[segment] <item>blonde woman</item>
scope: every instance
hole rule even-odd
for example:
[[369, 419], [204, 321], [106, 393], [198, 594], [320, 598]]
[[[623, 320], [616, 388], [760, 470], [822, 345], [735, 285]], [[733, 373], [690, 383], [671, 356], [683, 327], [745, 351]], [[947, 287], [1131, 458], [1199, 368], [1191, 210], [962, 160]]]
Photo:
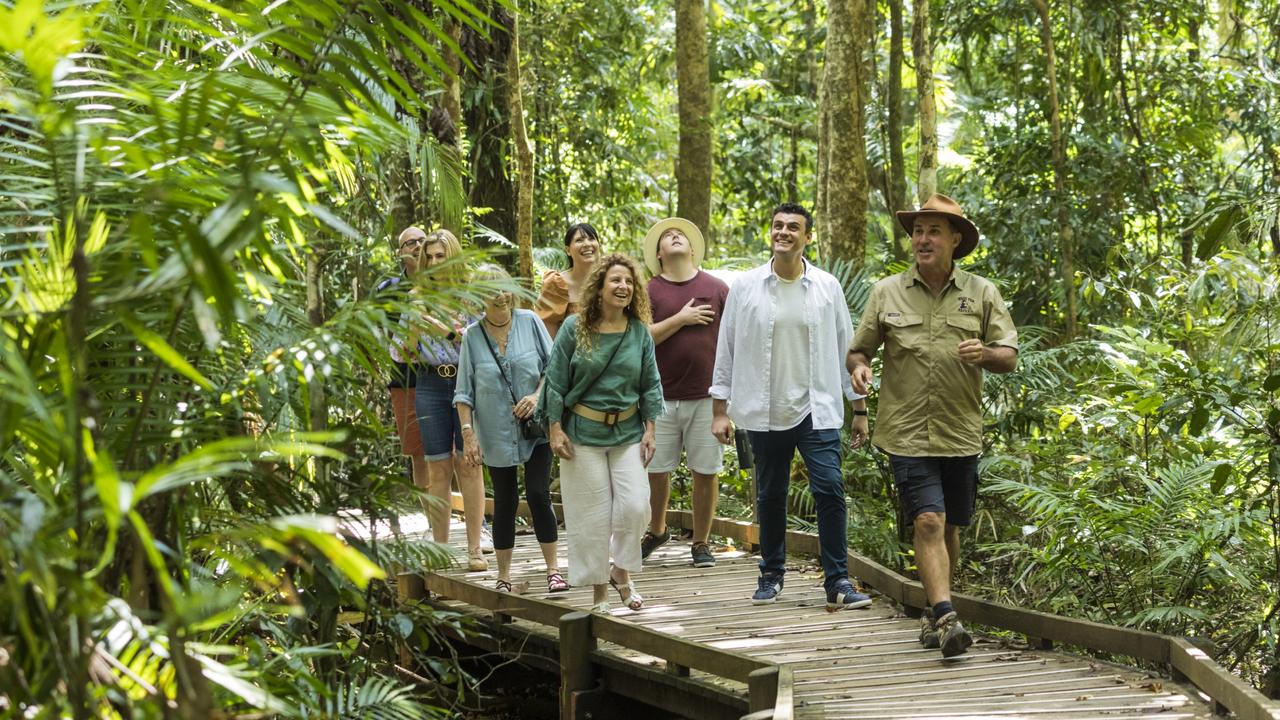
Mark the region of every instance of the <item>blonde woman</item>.
[[575, 586], [593, 585], [593, 611], [608, 611], [608, 586], [616, 588], [622, 603], [633, 611], [642, 609], [644, 600], [631, 580], [631, 573], [641, 571], [640, 540], [647, 525], [649, 485], [645, 469], [655, 452], [654, 419], [663, 412], [663, 393], [648, 325], [652, 319], [648, 297], [635, 260], [616, 253], [600, 260], [581, 289], [579, 314], [567, 318], [553, 346], [540, 405], [548, 421], [551, 450], [561, 458], [561, 490], [565, 516], [570, 576]]
[[[428, 492], [439, 500], [428, 509], [434, 541], [448, 543], [450, 507], [450, 490], [452, 478], [456, 475], [463, 499], [468, 561], [470, 571], [484, 571], [489, 567], [481, 549], [481, 530], [484, 518], [485, 501], [483, 478], [479, 467], [463, 461], [463, 433], [460, 420], [453, 403], [458, 372], [459, 352], [464, 329], [472, 318], [466, 317], [441, 318], [426, 314], [422, 320], [435, 330], [421, 338], [422, 357], [419, 362], [415, 394], [415, 405], [427, 467]], [[421, 245], [419, 266], [424, 268], [436, 267], [462, 256], [461, 244], [451, 232], [441, 229], [428, 234]]]
[[[549, 489], [552, 455], [545, 436], [524, 427], [534, 417], [543, 374], [550, 355], [551, 341], [540, 319], [530, 310], [514, 308], [514, 296], [508, 291], [493, 291], [486, 301], [483, 316], [467, 329], [461, 348], [457, 386], [454, 400], [462, 425], [465, 458], [469, 464], [488, 468], [494, 491], [493, 535], [498, 569], [496, 588], [502, 592], [512, 592], [510, 569], [515, 536], [515, 521], [519, 500], [518, 471], [524, 467], [525, 494], [546, 567], [547, 592], [561, 592], [570, 588], [558, 569], [557, 550], [558, 530]], [[511, 282], [510, 276], [498, 265], [483, 265], [472, 275], [472, 282]]]

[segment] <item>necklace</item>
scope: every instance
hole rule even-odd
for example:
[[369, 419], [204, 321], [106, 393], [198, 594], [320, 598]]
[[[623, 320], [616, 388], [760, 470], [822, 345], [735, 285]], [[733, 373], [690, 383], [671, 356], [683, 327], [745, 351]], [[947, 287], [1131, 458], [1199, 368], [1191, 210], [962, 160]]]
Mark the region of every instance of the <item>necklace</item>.
[[499, 328], [509, 326], [512, 320], [510, 316], [506, 322], [501, 324], [495, 323], [486, 315], [485, 320], [491, 327], [495, 328]]

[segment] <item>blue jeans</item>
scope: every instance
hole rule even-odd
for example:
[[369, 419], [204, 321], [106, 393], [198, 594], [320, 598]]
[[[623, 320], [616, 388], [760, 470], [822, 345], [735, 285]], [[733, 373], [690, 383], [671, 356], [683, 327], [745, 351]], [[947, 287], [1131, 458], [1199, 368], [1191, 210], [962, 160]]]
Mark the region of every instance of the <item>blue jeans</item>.
[[457, 379], [442, 377], [428, 365], [420, 365], [415, 392], [415, 409], [426, 460], [431, 461], [447, 459], [463, 450], [463, 442], [459, 417], [453, 402]]
[[841, 470], [841, 447], [839, 429], [813, 430], [811, 416], [807, 416], [798, 426], [784, 431], [748, 431], [756, 466], [757, 480], [757, 511], [760, 530], [761, 559], [759, 565], [761, 574], [782, 575], [785, 571], [785, 535], [787, 524], [787, 501], [792, 460], [797, 449], [809, 472], [810, 490], [815, 499], [825, 588], [830, 591], [836, 582], [847, 577], [847, 510]]

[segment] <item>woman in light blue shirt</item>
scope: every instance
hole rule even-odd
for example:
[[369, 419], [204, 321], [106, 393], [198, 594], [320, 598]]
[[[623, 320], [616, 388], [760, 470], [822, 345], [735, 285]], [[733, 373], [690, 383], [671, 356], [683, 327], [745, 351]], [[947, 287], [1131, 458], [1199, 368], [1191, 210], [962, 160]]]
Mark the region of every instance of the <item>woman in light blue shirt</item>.
[[[519, 496], [517, 474], [520, 465], [524, 465], [526, 497], [546, 565], [548, 592], [561, 592], [569, 587], [557, 568], [557, 522], [552, 507], [549, 489], [552, 455], [544, 433], [541, 437], [529, 437], [522, 427], [522, 421], [533, 418], [552, 342], [541, 320], [533, 311], [513, 308], [513, 294], [501, 291], [493, 293], [486, 302], [484, 315], [467, 329], [461, 347], [456, 390], [453, 399], [461, 421], [465, 461], [473, 466], [486, 465], [494, 488], [493, 538], [498, 569], [497, 590], [511, 592], [510, 569]], [[473, 281], [511, 284], [511, 277], [497, 265], [482, 265], [473, 275]]]

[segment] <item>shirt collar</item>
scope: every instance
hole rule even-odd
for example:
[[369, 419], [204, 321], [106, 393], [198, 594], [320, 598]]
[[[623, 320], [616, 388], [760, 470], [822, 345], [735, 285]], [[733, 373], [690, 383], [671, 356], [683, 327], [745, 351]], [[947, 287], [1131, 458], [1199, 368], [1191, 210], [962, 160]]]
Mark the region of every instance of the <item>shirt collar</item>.
[[[960, 269], [953, 263], [952, 273], [948, 279], [948, 283], [944, 284], [944, 289], [947, 285], [952, 284], [959, 290], [964, 290], [967, 284], [970, 274]], [[920, 273], [917, 264], [913, 263], [904, 275], [904, 287], [910, 287], [917, 283], [928, 286]]]
[[[775, 258], [771, 257], [770, 261], [764, 266], [767, 270], [767, 279], [772, 282], [780, 282], [780, 279], [773, 270], [773, 265]], [[806, 283], [810, 280], [809, 276], [810, 264], [804, 257], [801, 257], [803, 270], [802, 274], [799, 279]]]

